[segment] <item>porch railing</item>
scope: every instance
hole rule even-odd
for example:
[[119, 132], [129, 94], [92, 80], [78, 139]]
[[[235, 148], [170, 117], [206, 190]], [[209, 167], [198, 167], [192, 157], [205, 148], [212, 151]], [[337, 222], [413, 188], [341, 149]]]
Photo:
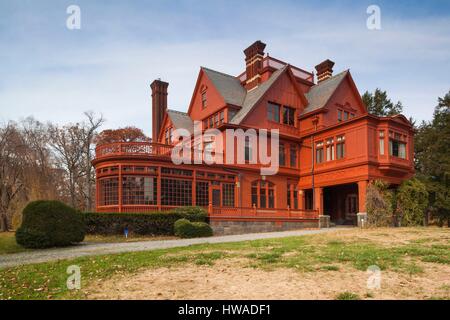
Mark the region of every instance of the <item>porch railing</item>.
[[[265, 208], [243, 207], [230, 207], [210, 206], [204, 208], [208, 211], [208, 216], [212, 218], [266, 218], [268, 219], [273, 218], [296, 219], [318, 219], [318, 212], [314, 210], [306, 210], [282, 208]], [[141, 205], [122, 205], [121, 209], [118, 205], [114, 205], [110, 206], [100, 206], [97, 208], [97, 212], [117, 213], [137, 213], [166, 212], [167, 212], [177, 207], [173, 206]]]
[[318, 212], [314, 210], [306, 210], [283, 208], [266, 208], [244, 207], [213, 207], [215, 206], [209, 208], [208, 213], [210, 217], [217, 218], [223, 217], [224, 218], [277, 218], [300, 219], [314, 219], [318, 218]]

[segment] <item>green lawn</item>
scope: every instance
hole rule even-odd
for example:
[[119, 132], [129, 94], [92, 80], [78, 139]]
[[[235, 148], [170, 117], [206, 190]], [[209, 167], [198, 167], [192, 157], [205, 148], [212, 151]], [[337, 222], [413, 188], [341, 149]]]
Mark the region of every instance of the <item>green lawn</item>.
[[[71, 265], [80, 265], [82, 276], [82, 289], [86, 287], [95, 280], [108, 279], [117, 274], [131, 274], [143, 269], [162, 267], [172, 267], [184, 264], [199, 265], [212, 265], [220, 259], [241, 258], [248, 262], [249, 267], [271, 270], [278, 268], [290, 268], [299, 272], [313, 272], [320, 271], [339, 272], [343, 265], [347, 269], [366, 270], [368, 266], [377, 265], [382, 269], [411, 275], [423, 273], [423, 262], [446, 266], [450, 263], [450, 234], [448, 229], [428, 228], [400, 228], [402, 229], [364, 230], [355, 229], [349, 232], [334, 233], [276, 239], [272, 239], [220, 244], [206, 244], [180, 248], [78, 258], [70, 261], [62, 261], [18, 267], [0, 270], [0, 299], [35, 299], [84, 298], [84, 291], [68, 291], [66, 287], [67, 267]], [[344, 292], [336, 299], [355, 299], [360, 298], [353, 294]]]
[[14, 233], [12, 232], [0, 232], [0, 255], [3, 254], [16, 253], [24, 251], [28, 250], [20, 246], [16, 243]]

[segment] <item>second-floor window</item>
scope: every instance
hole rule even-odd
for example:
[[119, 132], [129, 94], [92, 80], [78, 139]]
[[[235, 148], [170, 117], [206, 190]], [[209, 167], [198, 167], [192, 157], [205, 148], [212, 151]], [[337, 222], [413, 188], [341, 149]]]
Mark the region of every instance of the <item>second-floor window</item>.
[[336, 149], [336, 157], [337, 159], [341, 159], [345, 157], [345, 136], [343, 135], [339, 136], [338, 136], [336, 140], [337, 140]]
[[268, 120], [273, 121], [279, 123], [280, 121], [280, 105], [273, 103], [269, 102], [267, 106], [267, 116]]
[[250, 143], [250, 139], [249, 137], [245, 137], [245, 161], [248, 162], [252, 160], [252, 151]]
[[322, 163], [324, 161], [324, 157], [323, 142], [318, 142], [316, 145], [316, 163]]
[[283, 124], [293, 126], [295, 125], [295, 109], [290, 107], [283, 107]]
[[291, 145], [290, 148], [290, 166], [294, 168], [297, 167], [297, 147], [295, 145]]
[[384, 131], [379, 131], [379, 153], [380, 155], [384, 155], [385, 144]]
[[331, 139], [327, 139], [326, 144], [326, 161], [331, 161], [335, 159], [334, 146], [334, 142], [333, 138], [329, 138]]
[[389, 152], [390, 156], [398, 157], [399, 158], [406, 159], [406, 141], [405, 143], [406, 138], [400, 134], [398, 133], [394, 133], [390, 132], [389, 147]]

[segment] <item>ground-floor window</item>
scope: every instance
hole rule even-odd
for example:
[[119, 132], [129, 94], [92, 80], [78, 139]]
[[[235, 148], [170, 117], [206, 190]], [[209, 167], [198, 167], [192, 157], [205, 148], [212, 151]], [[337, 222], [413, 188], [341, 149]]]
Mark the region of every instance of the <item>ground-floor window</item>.
[[275, 198], [275, 191], [274, 184], [270, 182], [264, 181], [256, 181], [252, 183], [251, 193], [252, 195], [252, 204], [259, 208], [274, 208]]
[[99, 180], [99, 205], [101, 206], [112, 205], [117, 205], [118, 203], [118, 179], [117, 177], [115, 178], [111, 178], [103, 179]]
[[234, 202], [235, 196], [235, 184], [233, 183], [223, 183], [222, 186], [222, 206], [229, 206], [233, 207], [235, 204], [235, 200]]
[[122, 177], [122, 203], [125, 205], [157, 205], [157, 177], [128, 176]]
[[167, 178], [161, 178], [161, 205], [180, 206], [188, 206], [192, 205], [192, 181], [190, 180], [173, 179]]
[[287, 206], [292, 209], [298, 209], [298, 190], [295, 183], [288, 183], [287, 186]]
[[313, 210], [313, 193], [312, 189], [308, 189], [310, 190], [305, 190], [304, 194], [305, 202], [305, 209], [308, 210]]
[[209, 182], [205, 181], [197, 181], [196, 184], [196, 205], [199, 206], [208, 206], [209, 204]]

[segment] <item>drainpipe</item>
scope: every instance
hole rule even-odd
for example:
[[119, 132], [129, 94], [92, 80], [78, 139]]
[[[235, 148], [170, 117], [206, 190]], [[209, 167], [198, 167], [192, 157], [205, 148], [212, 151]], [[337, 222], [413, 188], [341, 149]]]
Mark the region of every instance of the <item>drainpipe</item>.
[[311, 162], [312, 160], [311, 169], [312, 189], [312, 201], [313, 211], [315, 208], [315, 190], [314, 171], [314, 149], [315, 151], [314, 144], [314, 133], [316, 132], [317, 128], [318, 119], [316, 116], [313, 120], [314, 130], [311, 136]]

